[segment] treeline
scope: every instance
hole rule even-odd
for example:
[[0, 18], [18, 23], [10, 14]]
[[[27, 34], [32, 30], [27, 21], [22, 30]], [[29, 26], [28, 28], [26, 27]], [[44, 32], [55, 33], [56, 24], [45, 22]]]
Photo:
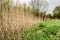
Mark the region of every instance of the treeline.
[[56, 6], [52, 13], [48, 14], [47, 15], [48, 18], [53, 19], [60, 19], [60, 6]]
[[[44, 19], [45, 14], [48, 7], [48, 3], [46, 1], [39, 0], [39, 1], [35, 0], [32, 1], [32, 0], [30, 1], [29, 6], [25, 3], [24, 4], [20, 4], [19, 1], [16, 1], [15, 5], [12, 0], [0, 0], [0, 14], [2, 14], [3, 15], [3, 13], [8, 13], [9, 14], [9, 13], [16, 13], [17, 12], [18, 13], [24, 12], [26, 14], [26, 13], [29, 13], [33, 15], [38, 17], [38, 16], [41, 16]], [[40, 12], [40, 10], [42, 11]], [[35, 4], [35, 3], [37, 3]], [[47, 4], [45, 5], [45, 4]], [[44, 3], [43, 3], [44, 2]], [[43, 5], [42, 4], [43, 4]], [[46, 9], [46, 10], [45, 10]], [[42, 12], [43, 11], [43, 12]]]
[[18, 4], [19, 1], [17, 1], [14, 5], [12, 1], [13, 0], [0, 0], [0, 13], [6, 11], [4, 12], [8, 12], [9, 13], [19, 11], [17, 12], [22, 12], [26, 13], [24, 14], [29, 13], [37, 17], [40, 17], [44, 22], [44, 19], [50, 18], [51, 19], [59, 19], [60, 17], [60, 6], [57, 6], [54, 10], [52, 14], [48, 13], [47, 15], [46, 13], [49, 6], [48, 2], [44, 0], [31, 0], [29, 4], [29, 7], [26, 3], [22, 4]]

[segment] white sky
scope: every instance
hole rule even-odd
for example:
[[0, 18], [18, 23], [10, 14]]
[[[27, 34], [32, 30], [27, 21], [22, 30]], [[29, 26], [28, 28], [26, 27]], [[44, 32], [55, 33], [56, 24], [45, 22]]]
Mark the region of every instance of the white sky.
[[49, 4], [49, 8], [48, 12], [52, 13], [52, 11], [53, 11], [55, 7], [60, 5], [60, 0], [47, 0]]
[[[52, 12], [56, 6], [60, 5], [60, 0], [46, 0], [49, 4], [49, 6], [48, 13], [52, 13]], [[28, 5], [29, 1], [30, 0], [20, 0], [21, 4], [22, 3], [26, 2]]]

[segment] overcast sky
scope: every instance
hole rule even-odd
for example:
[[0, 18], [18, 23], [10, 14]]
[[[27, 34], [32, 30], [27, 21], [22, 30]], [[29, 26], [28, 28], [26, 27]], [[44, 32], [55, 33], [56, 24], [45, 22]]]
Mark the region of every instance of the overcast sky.
[[52, 12], [53, 11], [55, 7], [60, 5], [60, 0], [47, 0], [49, 4], [49, 8], [48, 12]]
[[[53, 11], [56, 6], [60, 5], [60, 0], [45, 0], [49, 3], [49, 7], [48, 12], [51, 13]], [[20, 0], [21, 4], [22, 3], [26, 2], [28, 5], [29, 1], [30, 0]]]

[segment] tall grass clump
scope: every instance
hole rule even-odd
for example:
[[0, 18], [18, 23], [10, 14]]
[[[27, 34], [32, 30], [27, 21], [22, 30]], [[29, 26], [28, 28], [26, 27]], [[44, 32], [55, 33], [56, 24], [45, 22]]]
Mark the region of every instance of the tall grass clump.
[[[23, 5], [21, 5], [17, 4], [18, 2], [18, 0], [15, 6], [15, 4], [13, 4], [12, 0], [0, 0], [0, 40], [27, 40], [27, 31], [30, 32], [26, 29], [32, 28], [29, 26], [35, 23], [34, 19], [36, 18], [32, 16], [34, 15], [30, 14], [31, 12], [30, 8], [29, 10], [30, 7], [23, 7]], [[38, 20], [37, 19], [37, 21], [38, 21]]]
[[[24, 25], [24, 24], [22, 25], [21, 21], [22, 15], [21, 14], [23, 14], [22, 12], [23, 12], [23, 7], [22, 6], [14, 5], [12, 4], [12, 0], [0, 0], [0, 40], [25, 40], [26, 38], [25, 38], [25, 34], [24, 33], [25, 32], [25, 28], [27, 28], [25, 27], [26, 25]], [[23, 25], [24, 25], [24, 26]]]

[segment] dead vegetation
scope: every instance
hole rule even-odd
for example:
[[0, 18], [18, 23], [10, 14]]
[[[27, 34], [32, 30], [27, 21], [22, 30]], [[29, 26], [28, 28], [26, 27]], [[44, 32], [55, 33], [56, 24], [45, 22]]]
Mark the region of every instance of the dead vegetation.
[[31, 12], [24, 12], [22, 7], [18, 8], [20, 7], [14, 6], [16, 7], [10, 6], [7, 5], [6, 7], [3, 6], [1, 11], [0, 14], [0, 40], [24, 40], [25, 39], [24, 34], [25, 29], [26, 30], [27, 27], [28, 29], [31, 28], [32, 25], [38, 22], [40, 22], [40, 18], [37, 18], [31, 14], [29, 13]]

